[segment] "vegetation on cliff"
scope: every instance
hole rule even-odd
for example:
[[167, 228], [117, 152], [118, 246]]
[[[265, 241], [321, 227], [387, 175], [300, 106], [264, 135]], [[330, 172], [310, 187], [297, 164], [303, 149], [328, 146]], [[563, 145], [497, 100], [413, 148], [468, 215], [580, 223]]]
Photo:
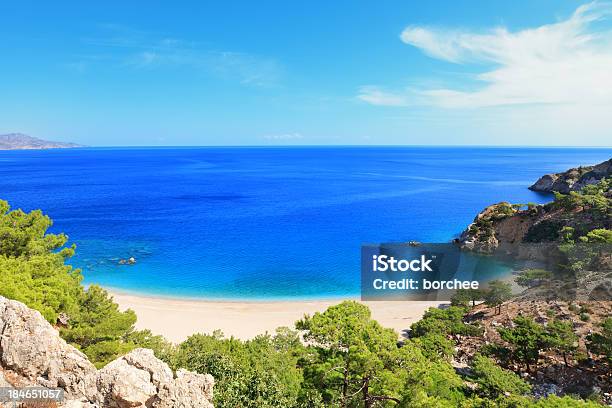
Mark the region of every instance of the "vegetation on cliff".
[[579, 242], [611, 242], [612, 216], [612, 178], [605, 178], [594, 184], [587, 185], [580, 191], [572, 191], [568, 194], [555, 193], [553, 201], [544, 205], [528, 204], [512, 204], [504, 202], [490, 206], [477, 215], [474, 221], [461, 236], [459, 242], [464, 248], [489, 253], [498, 249], [528, 243], [563, 242], [569, 239]]

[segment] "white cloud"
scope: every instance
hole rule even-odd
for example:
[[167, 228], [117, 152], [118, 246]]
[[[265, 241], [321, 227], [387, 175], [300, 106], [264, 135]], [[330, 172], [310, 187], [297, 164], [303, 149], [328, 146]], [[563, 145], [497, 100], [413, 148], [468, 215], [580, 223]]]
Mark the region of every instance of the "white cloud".
[[356, 96], [361, 100], [374, 105], [391, 106], [408, 106], [408, 101], [406, 95], [402, 95], [386, 92], [375, 86], [365, 86], [360, 88], [359, 94]]
[[[500, 27], [481, 33], [440, 28], [409, 26], [399, 35], [402, 41], [421, 50], [431, 57], [456, 64], [472, 65], [483, 72], [473, 76], [470, 81], [452, 87], [403, 89], [393, 92], [384, 92], [378, 87], [361, 88], [357, 98], [372, 104], [392, 106], [425, 105], [449, 109], [467, 109], [491, 107], [519, 107], [529, 105], [573, 105], [576, 113], [596, 107], [612, 107], [612, 31], [608, 20], [612, 13], [612, 3], [595, 3], [580, 6], [569, 18], [556, 23], [515, 31]], [[602, 120], [610, 121], [607, 115]]]
[[274, 141], [291, 140], [302, 139], [303, 135], [299, 133], [295, 133], [273, 134], [271, 134], [263, 136], [264, 139]]
[[454, 62], [460, 61], [460, 47], [458, 47], [457, 40], [462, 34], [449, 32], [444, 33], [444, 38], [441, 38], [441, 30], [437, 33], [422, 27], [407, 27], [400, 35], [401, 40], [406, 43], [422, 49], [430, 56]]

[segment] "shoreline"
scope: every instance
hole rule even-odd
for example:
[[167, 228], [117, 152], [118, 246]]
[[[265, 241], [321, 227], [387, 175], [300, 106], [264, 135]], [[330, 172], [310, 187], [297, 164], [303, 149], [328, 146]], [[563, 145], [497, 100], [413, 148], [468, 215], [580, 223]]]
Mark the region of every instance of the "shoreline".
[[[294, 327], [294, 323], [305, 315], [323, 311], [330, 306], [337, 304], [344, 300], [359, 300], [355, 298], [313, 300], [275, 300], [265, 301], [219, 300], [167, 297], [151, 295], [129, 294], [111, 289], [105, 288], [122, 310], [132, 309], [138, 317], [136, 329], [150, 329], [153, 333], [162, 335], [170, 341], [177, 343], [196, 333], [211, 333], [215, 330], [221, 330], [227, 338], [232, 337], [246, 340], [267, 332], [273, 334], [276, 328], [284, 326]], [[371, 309], [373, 318], [383, 326], [393, 329], [402, 336], [412, 323], [421, 319], [424, 312], [430, 307], [436, 307], [446, 302], [434, 301], [371, 301], [363, 303]]]
[[[177, 295], [157, 293], [150, 293], [130, 290], [106, 285], [102, 286], [96, 283], [92, 283], [101, 287], [114, 297], [115, 295], [142, 298], [148, 298], [172, 301], [183, 301], [209, 303], [245, 303], [249, 304], [270, 303], [294, 303], [325, 302], [334, 302], [338, 303], [347, 300], [351, 300], [360, 301], [358, 296], [345, 296], [315, 297], [293, 297], [289, 298], [279, 297], [260, 298], [220, 297]], [[90, 284], [85, 284], [86, 288]]]

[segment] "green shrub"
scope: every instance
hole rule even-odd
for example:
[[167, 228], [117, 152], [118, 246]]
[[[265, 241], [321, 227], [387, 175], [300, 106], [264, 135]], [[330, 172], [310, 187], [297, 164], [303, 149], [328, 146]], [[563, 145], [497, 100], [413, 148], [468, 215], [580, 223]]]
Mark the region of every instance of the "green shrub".
[[531, 388], [529, 384], [524, 381], [514, 373], [508, 370], [503, 369], [496, 365], [495, 361], [487, 357], [480, 355], [476, 355], [472, 362], [472, 380], [478, 384], [478, 393], [483, 397], [495, 399], [501, 396], [508, 395], [523, 395], [529, 392]]
[[214, 403], [219, 406], [238, 407], [244, 408], [294, 406], [297, 402], [302, 380], [301, 372], [296, 366], [303, 346], [287, 349], [280, 344], [300, 344], [288, 341], [288, 336], [297, 339], [297, 333], [280, 330], [275, 337], [264, 335], [245, 342], [232, 338], [225, 338], [219, 331], [209, 335], [195, 334], [179, 345], [172, 362], [177, 367], [181, 367], [201, 373], [210, 373], [215, 379]]
[[432, 308], [428, 309], [420, 320], [411, 325], [410, 337], [419, 337], [431, 334], [440, 334], [444, 336], [452, 335], [478, 336], [482, 335], [482, 328], [471, 324], [464, 323], [462, 319], [467, 309], [460, 307], [452, 306], [446, 309]]
[[588, 341], [587, 346], [592, 353], [599, 355], [604, 356], [609, 364], [612, 364], [612, 318], [607, 318], [600, 324], [600, 332], [591, 333], [587, 338]]

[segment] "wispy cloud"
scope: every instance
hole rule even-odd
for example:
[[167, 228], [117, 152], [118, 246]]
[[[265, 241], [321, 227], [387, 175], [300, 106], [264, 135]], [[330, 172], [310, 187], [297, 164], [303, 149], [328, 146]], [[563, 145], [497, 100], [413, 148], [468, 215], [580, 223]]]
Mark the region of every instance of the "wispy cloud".
[[296, 140], [303, 139], [303, 135], [300, 133], [294, 132], [296, 133], [292, 133], [274, 134], [264, 135], [263, 138], [270, 141], [281, 141]]
[[390, 106], [408, 106], [409, 99], [407, 95], [403, 95], [398, 93], [391, 93], [383, 90], [376, 86], [364, 86], [360, 88], [358, 98], [373, 105]]
[[[255, 55], [243, 52], [217, 50], [199, 43], [143, 31], [120, 25], [112, 24], [104, 24], [100, 26], [102, 32], [100, 36], [83, 38], [83, 42], [87, 45], [95, 48], [97, 54], [104, 52], [106, 62], [113, 61], [118, 65], [134, 69], [160, 69], [176, 67], [190, 68], [197, 71], [210, 73], [226, 79], [236, 80], [245, 85], [260, 86], [269, 86], [277, 84], [283, 73], [282, 65], [273, 58]], [[77, 64], [91, 64], [91, 58], [83, 58]]]
[[381, 87], [372, 86], [361, 88], [357, 98], [374, 105], [394, 106], [425, 105], [449, 109], [470, 109], [475, 108], [524, 106], [533, 104], [550, 105], [571, 105], [586, 108], [593, 107], [612, 106], [612, 30], [608, 21], [612, 13], [612, 3], [601, 3], [595, 2], [580, 6], [569, 18], [555, 23], [527, 29], [511, 31], [501, 26], [482, 33], [460, 30], [414, 26], [406, 27], [399, 37], [404, 43], [416, 47], [433, 58], [451, 63], [471, 66], [482, 71], [465, 82], [452, 87], [426, 88], [413, 87], [388, 92]]

